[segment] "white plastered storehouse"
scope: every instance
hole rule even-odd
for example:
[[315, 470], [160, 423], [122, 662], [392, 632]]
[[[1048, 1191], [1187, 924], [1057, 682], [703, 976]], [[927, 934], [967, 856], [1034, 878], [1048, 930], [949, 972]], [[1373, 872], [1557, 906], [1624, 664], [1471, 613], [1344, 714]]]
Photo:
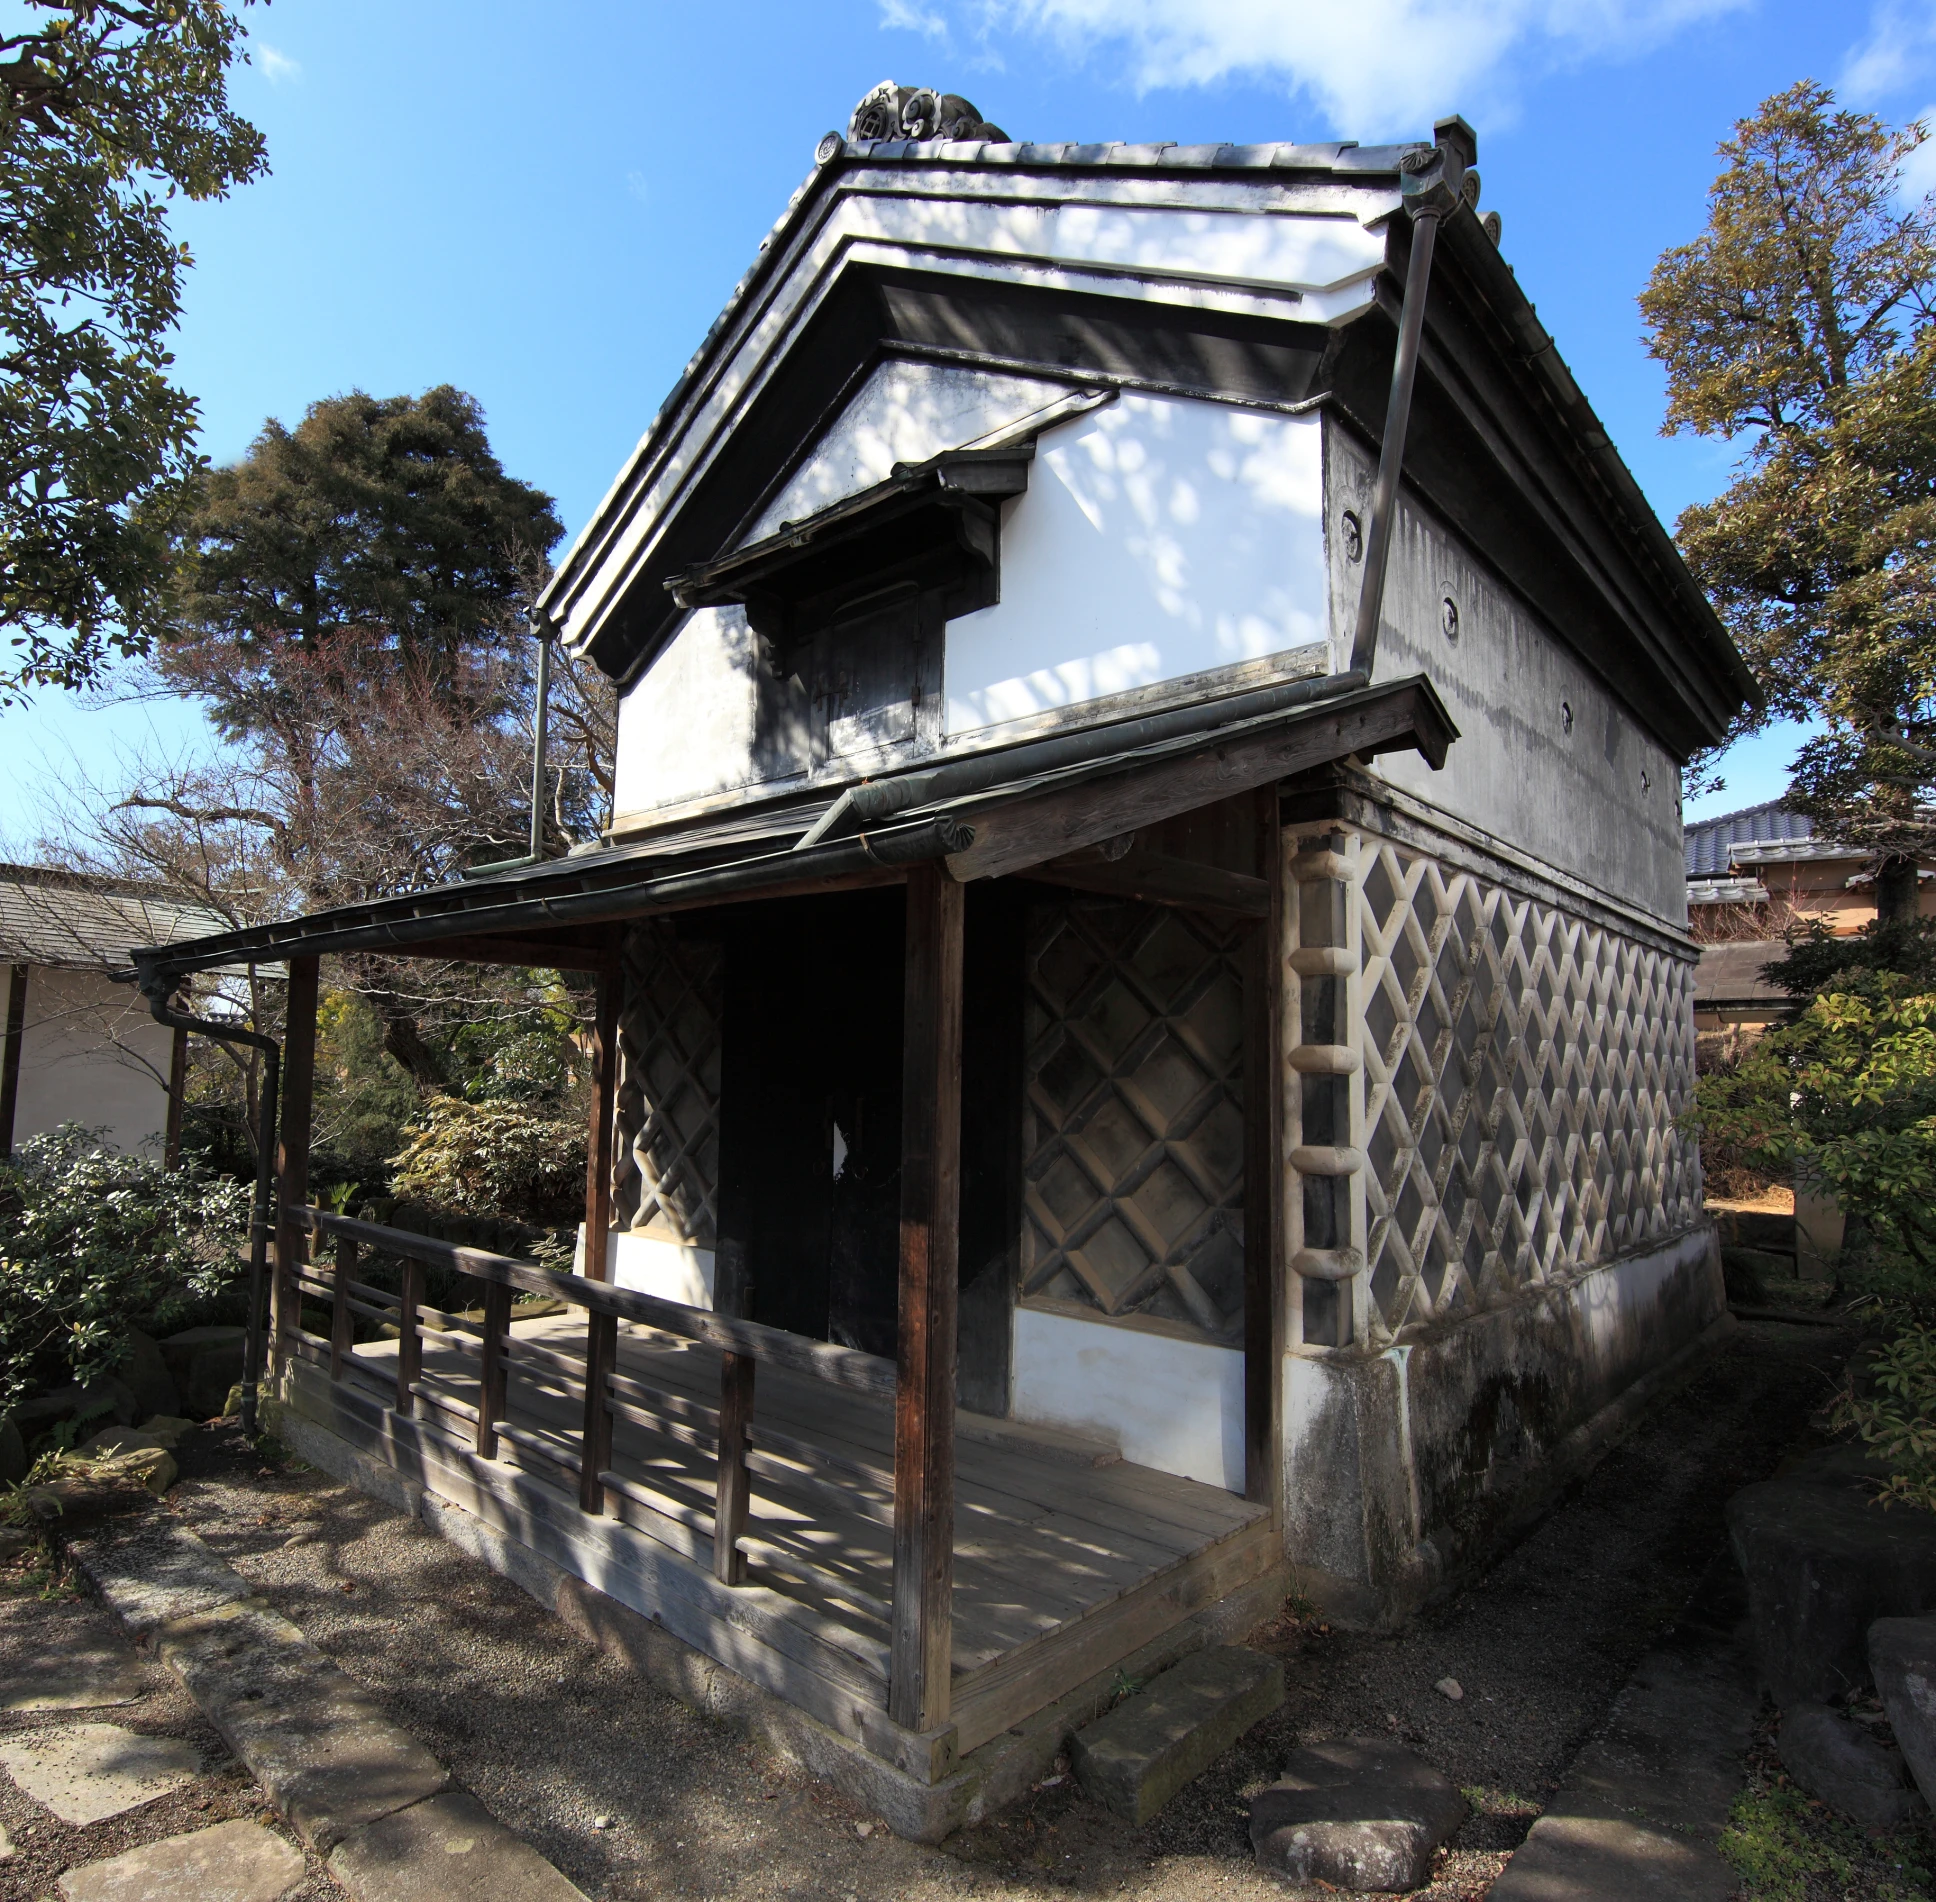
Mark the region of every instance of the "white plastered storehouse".
[[[1256, 1613], [1292, 1576], [1345, 1616], [1397, 1617], [1726, 1324], [1695, 1148], [1677, 1129], [1694, 1077], [1678, 763], [1717, 737], [1753, 686], [1481, 222], [1470, 130], [1453, 120], [1416, 146], [1086, 147], [835, 135], [542, 599], [546, 627], [620, 684], [616, 813], [598, 849], [152, 957], [151, 991], [201, 962], [316, 956], [361, 947], [572, 965], [600, 973], [600, 1076], [582, 1277], [468, 1258], [463, 1271], [558, 1294], [591, 1317], [530, 1349], [586, 1406], [504, 1381], [525, 1336], [488, 1337], [481, 1371], [402, 1314], [405, 1348], [353, 1341], [340, 1264], [336, 1340], [305, 1334], [293, 1295], [309, 1233], [440, 1264], [435, 1245], [302, 1209], [300, 1166], [285, 1174], [279, 1351], [300, 1415], [441, 1493], [844, 1740], [801, 1750], [919, 1835], [963, 1821], [1118, 1664]], [[1391, 398], [1406, 306], [1418, 344], [1410, 397]], [[1378, 475], [1398, 418], [1410, 429], [1389, 508]]]

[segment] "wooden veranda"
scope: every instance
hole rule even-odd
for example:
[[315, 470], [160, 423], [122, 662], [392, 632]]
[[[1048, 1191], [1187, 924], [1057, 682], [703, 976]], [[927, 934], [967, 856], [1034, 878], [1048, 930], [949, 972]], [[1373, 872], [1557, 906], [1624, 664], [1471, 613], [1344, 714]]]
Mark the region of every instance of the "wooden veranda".
[[[1279, 1463], [1285, 1284], [1283, 1090], [1286, 884], [1279, 787], [1285, 776], [1345, 754], [1415, 744], [1441, 758], [1451, 725], [1423, 681], [1370, 689], [1350, 678], [1271, 690], [1264, 705], [1190, 714], [1202, 727], [1080, 760], [1012, 753], [1010, 786], [969, 761], [956, 800], [852, 837], [799, 836], [817, 810], [499, 875], [492, 879], [138, 954], [140, 984], [159, 1003], [193, 970], [276, 957], [289, 971], [269, 1339], [284, 1403], [338, 1436], [922, 1784], [942, 1783], [962, 1756], [1024, 1722], [1282, 1566]], [[970, 882], [1218, 915], [1241, 973], [1240, 1490], [1132, 1464], [1093, 1439], [957, 1408], [964, 1073], [964, 921]], [[893, 1358], [749, 1318], [723, 1265], [711, 1308], [611, 1285], [602, 1242], [612, 1230], [622, 935], [629, 920], [807, 901], [857, 908], [831, 925], [836, 951], [872, 932], [865, 996], [900, 993], [869, 1029], [869, 1060], [894, 1076], [898, 1126], [877, 1238]], [[388, 954], [583, 971], [595, 979], [585, 1270], [574, 1276], [312, 1208], [308, 1192], [319, 957], [378, 948]], [[784, 1218], [765, 1232], [767, 1293], [793, 1273]], [[469, 1278], [460, 1311], [427, 1304], [425, 1270]], [[785, 919], [758, 914], [757, 950], [784, 960]], [[760, 1019], [757, 1050], [787, 1036], [785, 1014]], [[760, 1098], [765, 1072], [740, 1065], [738, 1088]], [[931, 800], [948, 785], [946, 767], [921, 782]], [[788, 1193], [756, 1180], [754, 1200]]]

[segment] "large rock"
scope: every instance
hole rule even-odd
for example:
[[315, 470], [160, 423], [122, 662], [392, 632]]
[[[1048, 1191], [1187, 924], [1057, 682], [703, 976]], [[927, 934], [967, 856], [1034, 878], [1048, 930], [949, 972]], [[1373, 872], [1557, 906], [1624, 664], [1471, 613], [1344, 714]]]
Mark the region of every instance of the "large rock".
[[1897, 1743], [1924, 1799], [1936, 1808], [1936, 1616], [1878, 1620], [1869, 1631], [1869, 1655], [1874, 1678]]
[[1359, 1738], [1314, 1745], [1296, 1752], [1282, 1778], [1252, 1798], [1249, 1834], [1260, 1867], [1301, 1883], [1322, 1882], [1353, 1892], [1406, 1891], [1429, 1881], [1434, 1852], [1459, 1828], [1468, 1805], [1450, 1780], [1414, 1753], [1383, 1739]]
[[176, 1383], [158, 1343], [150, 1336], [138, 1330], [130, 1330], [130, 1351], [114, 1372], [132, 1393], [136, 1404], [135, 1421], [155, 1415], [176, 1415], [180, 1410], [180, 1401]]
[[1858, 1449], [1836, 1449], [1801, 1462], [1791, 1471], [1743, 1489], [1728, 1501], [1726, 1516], [1736, 1558], [1745, 1577], [1761, 1681], [1780, 1705], [1831, 1701], [1869, 1683], [1868, 1629], [1879, 1618], [1910, 1616], [1936, 1607], [1936, 1515], [1877, 1505], [1873, 1490], [1880, 1470]]
[[1785, 1770], [1805, 1790], [1875, 1834], [1885, 1834], [1903, 1826], [1921, 1805], [1909, 1786], [1903, 1757], [1856, 1724], [1820, 1704], [1801, 1703], [1783, 1711], [1777, 1746]]
[[161, 1352], [180, 1394], [177, 1408], [157, 1408], [150, 1411], [170, 1412], [183, 1411], [200, 1419], [220, 1416], [230, 1389], [243, 1375], [246, 1329], [240, 1326], [206, 1326], [187, 1329], [159, 1343]]

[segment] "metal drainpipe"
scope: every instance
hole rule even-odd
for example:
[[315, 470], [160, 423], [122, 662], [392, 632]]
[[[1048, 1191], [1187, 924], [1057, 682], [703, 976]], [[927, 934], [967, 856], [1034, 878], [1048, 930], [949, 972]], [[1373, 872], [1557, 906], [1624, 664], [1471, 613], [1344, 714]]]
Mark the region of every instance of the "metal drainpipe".
[[1401, 163], [1401, 200], [1413, 223], [1413, 236], [1367, 546], [1350, 666], [1369, 680], [1374, 662], [1407, 431], [1422, 337], [1425, 307], [1439, 223], [1459, 202], [1466, 167], [1458, 153], [1443, 144], [1409, 153]]
[[222, 1042], [247, 1045], [267, 1055], [258, 1106], [258, 1167], [252, 1207], [250, 1265], [245, 1360], [241, 1390], [241, 1423], [245, 1437], [254, 1438], [263, 1345], [262, 1300], [266, 1278], [275, 1163], [280, 1061], [280, 1045], [265, 1034], [201, 1018], [170, 1008], [167, 990], [143, 987], [155, 1020], [172, 1028], [195, 1032]]
[[537, 676], [535, 697], [531, 808], [528, 862], [537, 863], [543, 859], [543, 832], [545, 803], [549, 792], [546, 762], [552, 631], [548, 623], [534, 616], [531, 625], [538, 644]]

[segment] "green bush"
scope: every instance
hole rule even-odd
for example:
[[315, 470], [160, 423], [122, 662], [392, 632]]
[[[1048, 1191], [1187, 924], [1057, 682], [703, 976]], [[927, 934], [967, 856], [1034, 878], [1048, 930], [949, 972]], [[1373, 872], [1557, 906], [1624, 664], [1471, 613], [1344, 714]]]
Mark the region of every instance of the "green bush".
[[231, 1178], [216, 1176], [193, 1164], [169, 1168], [153, 1157], [109, 1151], [102, 1131], [71, 1124], [21, 1143], [11, 1161], [0, 1165], [0, 1413], [37, 1388], [70, 1379], [85, 1383], [112, 1371], [130, 1351], [129, 1330], [144, 1325], [163, 1333], [185, 1324], [196, 1305], [238, 1277], [248, 1234], [250, 1189]]
[[1889, 1465], [1890, 1477], [1878, 1495], [1883, 1506], [1901, 1503], [1936, 1511], [1936, 1330], [1921, 1322], [1903, 1326], [1879, 1351], [1867, 1371], [1874, 1391], [1863, 1395], [1851, 1384], [1837, 1397], [1830, 1420], [1838, 1430], [1853, 1431]]
[[439, 1096], [425, 1106], [421, 1125], [402, 1152], [392, 1159], [396, 1195], [456, 1211], [539, 1222], [565, 1218], [583, 1201], [588, 1139], [584, 1128], [501, 1100], [475, 1102]]

